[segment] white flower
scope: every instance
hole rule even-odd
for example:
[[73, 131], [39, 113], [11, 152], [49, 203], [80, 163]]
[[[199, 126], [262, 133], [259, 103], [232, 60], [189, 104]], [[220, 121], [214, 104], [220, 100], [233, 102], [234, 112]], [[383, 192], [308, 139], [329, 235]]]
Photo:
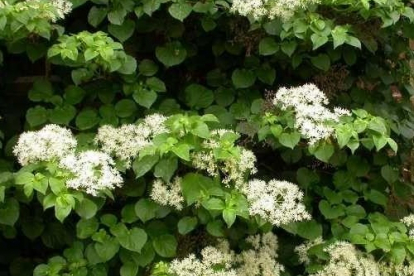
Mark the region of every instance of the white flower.
[[51, 0], [50, 3], [51, 3], [53, 7], [55, 7], [57, 14], [59, 19], [64, 19], [65, 17], [65, 15], [69, 14], [72, 10], [72, 2], [65, 0]]
[[65, 0], [27, 0], [23, 2], [19, 2], [15, 4], [15, 8], [19, 11], [30, 9], [33, 9], [37, 11], [40, 17], [52, 21], [50, 22], [55, 22], [60, 19], [64, 19], [66, 15], [70, 13], [73, 5], [71, 1]]
[[203, 170], [207, 171], [208, 175], [212, 176], [214, 177], [218, 175], [218, 167], [217, 167], [213, 152], [209, 151], [210, 152], [199, 152], [193, 153], [191, 157], [192, 165], [197, 169]]
[[163, 115], [157, 114], [153, 114], [145, 117], [142, 123], [136, 124], [126, 124], [116, 128], [110, 125], [106, 125], [99, 128], [95, 140], [96, 143], [101, 146], [101, 150], [116, 157], [125, 162], [126, 166], [130, 167], [132, 158], [135, 158], [142, 149], [152, 144], [152, 140], [154, 136], [168, 131], [164, 123], [166, 119]]
[[[231, 268], [233, 260], [233, 253], [228, 247], [228, 245], [220, 245], [221, 249], [215, 247], [209, 246], [204, 248], [201, 252], [202, 259], [197, 259], [195, 255], [191, 254], [187, 257], [180, 260], [176, 259], [172, 261], [169, 267], [169, 273], [176, 276], [238, 276], [235, 270]], [[216, 269], [216, 266], [223, 267], [222, 269]], [[223, 241], [222, 243], [227, 243]]]
[[151, 144], [150, 139], [151, 130], [149, 127], [142, 125], [125, 124], [120, 127], [116, 128], [112, 126], [108, 125], [103, 126], [98, 129], [98, 132], [95, 138], [95, 142], [101, 146], [102, 151], [115, 156], [121, 160], [125, 161], [128, 167], [130, 165], [131, 159], [136, 157], [141, 149]]
[[16, 156], [20, 164], [23, 166], [43, 161], [57, 161], [67, 155], [73, 153], [77, 145], [77, 142], [69, 129], [52, 124], [51, 125], [47, 125], [38, 131], [29, 131], [21, 134], [13, 150], [14, 155]]
[[347, 242], [338, 241], [323, 250], [330, 254], [330, 259], [327, 265], [320, 271], [311, 276], [377, 276], [381, 275], [381, 273], [378, 265], [375, 261], [371, 255], [365, 255], [359, 251], [351, 244]]
[[269, 233], [262, 235], [249, 236], [246, 240], [253, 248], [242, 252], [237, 257], [238, 262], [241, 264], [237, 270], [237, 276], [279, 276], [284, 269], [284, 267], [277, 262], [278, 253], [277, 255], [278, 246], [277, 237], [273, 233], [269, 232]]
[[[241, 186], [244, 182], [246, 177], [250, 174], [254, 174], [258, 171], [255, 166], [256, 161], [256, 157], [252, 151], [234, 145], [234, 141], [239, 138], [239, 134], [231, 130], [223, 129], [212, 130], [210, 138], [202, 143], [203, 150], [193, 154], [192, 157], [192, 163], [195, 168], [207, 171], [208, 174], [213, 177], [218, 176], [220, 171], [224, 175], [222, 182], [227, 185], [233, 182], [236, 187]], [[217, 158], [214, 152], [224, 147], [233, 148], [233, 154], [229, 154], [227, 158]]]
[[164, 133], [168, 131], [164, 123], [167, 119], [168, 118], [160, 114], [154, 113], [156, 114], [153, 114], [146, 116], [143, 123], [144, 127], [148, 127], [154, 136], [159, 134]]
[[114, 161], [108, 154], [97, 151], [88, 150], [75, 155], [69, 155], [62, 159], [60, 163], [60, 167], [69, 171], [73, 175], [66, 182], [66, 186], [78, 190], [85, 190], [86, 193], [96, 196], [101, 192], [105, 190], [112, 190], [116, 187], [120, 187], [124, 181], [119, 173], [114, 167]]
[[287, 19], [291, 18], [296, 11], [305, 8], [311, 4], [318, 2], [315, 0], [255, 0], [233, 0], [231, 8], [231, 11], [239, 14], [245, 16], [251, 16], [253, 19], [258, 20], [265, 18], [273, 19], [277, 17], [283, 19]]
[[271, 222], [273, 225], [278, 226], [294, 222], [311, 219], [311, 217], [302, 202], [303, 194], [295, 184], [286, 181], [272, 180], [267, 183], [264, 181], [255, 179], [251, 181], [242, 188], [242, 191], [246, 196], [249, 203], [249, 209], [250, 215], [254, 216], [257, 215], [267, 221]]
[[169, 268], [169, 273], [175, 276], [279, 276], [284, 269], [277, 261], [277, 251], [278, 247], [277, 238], [273, 233], [248, 237], [245, 241], [253, 247], [238, 254], [231, 250], [228, 242], [222, 239], [219, 244], [215, 246], [207, 246], [201, 252], [201, 257], [199, 260], [193, 253], [181, 260], [176, 259], [171, 262]]
[[153, 183], [151, 192], [150, 196], [152, 200], [153, 200], [161, 205], [168, 206], [172, 206], [178, 210], [182, 210], [183, 206], [184, 200], [181, 189], [181, 178], [176, 177], [172, 183], [165, 183], [160, 179], [156, 179]]
[[409, 231], [408, 233], [410, 238], [414, 239], [414, 214], [411, 214], [401, 219], [401, 222], [405, 224], [409, 229]]
[[333, 112], [325, 106], [330, 103], [324, 93], [313, 84], [305, 84], [305, 85], [288, 89], [284, 87], [278, 90], [273, 101], [274, 105], [277, 106], [283, 110], [293, 110], [295, 115], [295, 127], [305, 138], [309, 139], [309, 143], [313, 144], [320, 140], [326, 139], [334, 133], [333, 123], [338, 122], [341, 116], [350, 115], [349, 111], [343, 108], [335, 107]]
[[310, 241], [306, 241], [306, 242], [296, 247], [295, 248], [295, 252], [298, 254], [300, 262], [306, 265], [308, 265], [310, 264], [310, 260], [308, 256], [308, 250], [314, 246], [321, 244], [324, 242], [322, 238], [323, 237], [319, 237], [315, 239]]

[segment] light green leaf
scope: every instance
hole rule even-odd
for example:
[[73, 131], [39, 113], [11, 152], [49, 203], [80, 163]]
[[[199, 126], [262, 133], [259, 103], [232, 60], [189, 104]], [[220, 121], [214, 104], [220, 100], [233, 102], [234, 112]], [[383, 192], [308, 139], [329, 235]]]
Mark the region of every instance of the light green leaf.
[[189, 16], [192, 11], [192, 6], [186, 2], [177, 2], [179, 3], [174, 3], [170, 6], [168, 10], [171, 16], [176, 19], [180, 21], [182, 21], [187, 17]]

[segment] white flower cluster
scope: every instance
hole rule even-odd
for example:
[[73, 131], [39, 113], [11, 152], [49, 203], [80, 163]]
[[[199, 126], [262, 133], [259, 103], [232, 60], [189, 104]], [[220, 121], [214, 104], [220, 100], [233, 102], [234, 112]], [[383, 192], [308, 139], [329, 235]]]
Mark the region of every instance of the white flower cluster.
[[269, 233], [262, 235], [249, 236], [246, 240], [253, 248], [242, 252], [237, 256], [238, 262], [241, 264], [237, 270], [237, 276], [279, 276], [284, 271], [284, 267], [277, 262], [278, 253], [277, 255], [278, 246], [277, 237], [273, 233], [269, 232]]
[[43, 161], [48, 161], [59, 160], [65, 156], [74, 152], [77, 145], [77, 141], [73, 136], [70, 130], [53, 124], [50, 124], [38, 131], [29, 131], [21, 134], [14, 148], [13, 152], [22, 166]]
[[414, 262], [410, 262], [407, 264], [398, 264], [398, 265], [391, 263], [380, 263], [381, 276], [414, 276]]
[[306, 207], [302, 202], [303, 198], [303, 194], [299, 189], [297, 185], [286, 181], [272, 180], [267, 183], [264, 181], [255, 179], [250, 181], [242, 187], [242, 191], [246, 196], [249, 203], [249, 209], [250, 215], [254, 216], [257, 215], [263, 219], [270, 222], [276, 226], [284, 225], [293, 222], [311, 219], [311, 215], [306, 211]]
[[[228, 243], [223, 241], [220, 245], [220, 248], [209, 246], [205, 248], [201, 251], [201, 259], [198, 259], [195, 254], [191, 254], [185, 258], [180, 260], [176, 259], [171, 262], [168, 272], [175, 276], [238, 276], [235, 270], [232, 268], [233, 264], [234, 254], [229, 248]], [[216, 267], [221, 267], [221, 269], [216, 269]]]
[[281, 88], [277, 91], [273, 101], [274, 105], [284, 110], [293, 110], [295, 114], [295, 127], [305, 138], [309, 139], [309, 143], [313, 144], [320, 140], [326, 139], [332, 135], [334, 131], [332, 124], [339, 121], [340, 116], [350, 115], [349, 111], [341, 108], [335, 107], [333, 112], [326, 107], [329, 103], [329, 102], [325, 94], [313, 84], [306, 84], [302, 86], [290, 88]]
[[297, 10], [304, 9], [311, 4], [318, 2], [313, 0], [248, 0], [233, 0], [231, 8], [231, 11], [239, 14], [245, 16], [249, 16], [256, 20], [259, 20], [265, 18], [273, 19], [277, 17], [281, 18], [283, 20], [291, 18]]
[[21, 134], [13, 151], [21, 165], [24, 166], [41, 162], [56, 162], [60, 168], [69, 171], [70, 175], [66, 182], [67, 187], [75, 189], [81, 189], [92, 195], [97, 195], [100, 191], [121, 186], [122, 182], [122, 178], [119, 173], [114, 167], [114, 161], [108, 154], [98, 151], [87, 151], [76, 153], [77, 141], [70, 130], [60, 126], [51, 124], [46, 126], [38, 131], [29, 131]]
[[172, 183], [166, 183], [160, 179], [156, 179], [153, 183], [151, 192], [150, 196], [152, 200], [160, 204], [160, 205], [164, 205], [171, 206], [178, 210], [182, 210], [183, 206], [184, 200], [181, 189], [181, 177], [176, 177]]
[[66, 15], [72, 11], [72, 2], [67, 0], [26, 0], [26, 1], [15, 4], [15, 8], [20, 11], [24, 10], [33, 9], [40, 13], [40, 17], [55, 22], [60, 19], [64, 19]]
[[65, 0], [51, 0], [50, 2], [53, 7], [55, 7], [57, 14], [59, 19], [64, 19], [66, 15], [70, 13], [72, 10], [72, 2]]
[[213, 177], [218, 176], [220, 171], [224, 176], [222, 181], [224, 184], [228, 184], [233, 181], [237, 187], [243, 185], [245, 177], [250, 174], [255, 174], [257, 171], [255, 164], [257, 160], [253, 152], [243, 148], [237, 147], [233, 148], [239, 150], [239, 157], [228, 158], [219, 160], [215, 157], [213, 150], [222, 148], [221, 141], [226, 134], [239, 135], [231, 130], [221, 129], [211, 131], [211, 137], [202, 144], [204, 151], [195, 153], [192, 156], [192, 165], [198, 169], [207, 171], [208, 174]]
[[327, 265], [320, 271], [310, 276], [377, 276], [381, 275], [378, 263], [369, 255], [365, 256], [362, 252], [358, 251], [353, 245], [347, 242], [342, 242], [338, 241], [324, 249], [330, 256], [330, 259]]
[[414, 214], [411, 214], [401, 219], [401, 222], [405, 224], [408, 228], [409, 229], [409, 233], [408, 233], [410, 238], [414, 239]]
[[163, 133], [167, 131], [164, 123], [166, 119], [163, 115], [157, 114], [153, 114], [146, 117], [142, 123], [138, 124], [126, 124], [116, 128], [110, 125], [106, 125], [99, 128], [95, 140], [96, 143], [101, 146], [102, 151], [115, 156], [125, 163], [128, 168], [131, 164], [131, 159], [137, 156], [140, 150], [149, 145], [151, 145], [151, 140], [155, 135]]
[[76, 154], [69, 155], [62, 159], [59, 166], [69, 171], [74, 175], [70, 179], [66, 181], [66, 186], [77, 190], [82, 189], [87, 193], [95, 196], [99, 194], [99, 192], [106, 190], [111, 190], [122, 185], [123, 180], [118, 171], [114, 167], [114, 161], [108, 154], [98, 151], [89, 150]]
[[304, 243], [296, 247], [295, 246], [295, 251], [298, 255], [299, 259], [300, 262], [306, 265], [308, 265], [310, 264], [310, 260], [308, 254], [308, 250], [314, 246], [324, 243], [324, 240], [321, 238], [323, 237], [319, 237], [313, 240], [307, 241]]
[[251, 245], [252, 249], [245, 250], [238, 254], [231, 250], [227, 241], [221, 241], [216, 247], [208, 246], [201, 251], [201, 259], [198, 259], [194, 253], [185, 258], [180, 260], [173, 260], [170, 265], [168, 272], [175, 276], [279, 276], [282, 271], [284, 271], [284, 267], [277, 262], [277, 251], [278, 247], [277, 238], [272, 232], [262, 235], [251, 236], [246, 239], [247, 243]]

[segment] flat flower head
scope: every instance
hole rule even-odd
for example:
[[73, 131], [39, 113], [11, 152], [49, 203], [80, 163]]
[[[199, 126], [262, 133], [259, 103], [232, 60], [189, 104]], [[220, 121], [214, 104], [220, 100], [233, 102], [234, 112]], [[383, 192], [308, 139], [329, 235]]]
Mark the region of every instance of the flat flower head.
[[66, 181], [66, 186], [76, 190], [82, 190], [89, 194], [96, 196], [101, 192], [108, 190], [112, 190], [122, 185], [123, 181], [122, 177], [114, 167], [114, 161], [108, 154], [98, 151], [88, 150], [75, 155], [69, 155], [62, 159], [60, 163], [60, 167], [70, 172], [72, 176]]
[[78, 143], [69, 129], [52, 124], [44, 127], [38, 131], [28, 131], [21, 134], [13, 150], [14, 155], [16, 156], [20, 164], [23, 166], [44, 161], [58, 161], [64, 157], [73, 153]]

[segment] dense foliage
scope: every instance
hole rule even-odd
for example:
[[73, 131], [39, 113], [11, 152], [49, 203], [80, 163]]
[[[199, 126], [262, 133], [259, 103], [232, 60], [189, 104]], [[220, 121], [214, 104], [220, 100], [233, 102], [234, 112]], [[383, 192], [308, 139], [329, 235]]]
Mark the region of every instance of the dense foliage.
[[414, 276], [414, 148], [414, 93], [410, 39], [414, 37], [414, 13], [411, 2], [403, 0], [199, 0], [0, 0], [0, 275], [151, 276], [275, 276], [283, 275], [354, 276]]

